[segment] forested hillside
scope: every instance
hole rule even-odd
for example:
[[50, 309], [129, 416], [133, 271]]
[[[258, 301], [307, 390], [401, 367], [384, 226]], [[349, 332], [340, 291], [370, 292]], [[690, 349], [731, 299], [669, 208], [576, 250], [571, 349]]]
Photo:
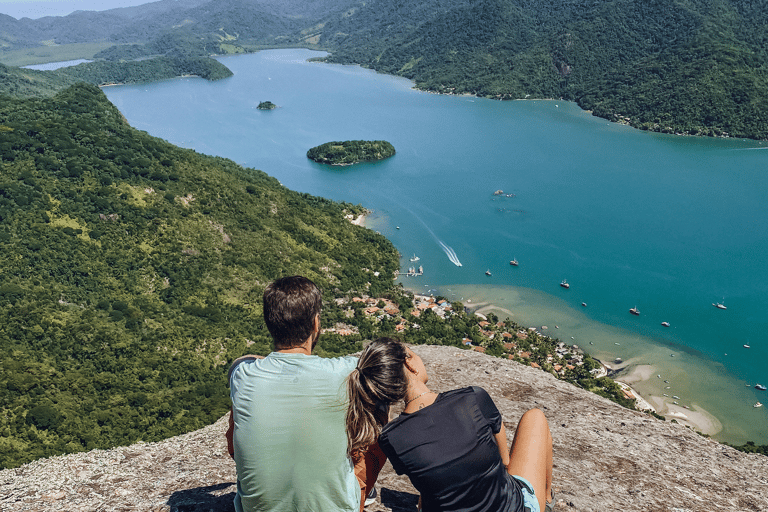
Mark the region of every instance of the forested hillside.
[[768, 82], [768, 3], [747, 0], [418, 0], [407, 2], [400, 0], [230, 0], [173, 2], [166, 0], [147, 6], [24, 21], [0, 15], [0, 62], [5, 51], [43, 45], [110, 41], [115, 46], [88, 57], [117, 61], [150, 56], [232, 54], [267, 47], [301, 46], [332, 51], [329, 61], [356, 64], [414, 79], [419, 88], [446, 93], [468, 93], [497, 99], [536, 98], [566, 98], [602, 117], [644, 129], [673, 133], [768, 138], [768, 100], [765, 93]]
[[228, 68], [216, 60], [207, 57], [174, 55], [129, 62], [117, 62], [101, 61], [81, 64], [52, 71], [42, 71], [6, 66], [0, 63], [0, 94], [18, 98], [28, 98], [52, 96], [56, 93], [80, 81], [94, 85], [123, 84], [158, 81], [186, 75], [195, 75], [210, 80], [217, 80], [233, 75]]
[[765, 93], [768, 82], [768, 58], [766, 51], [768, 8], [766, 4], [740, 0], [652, 1], [643, 0], [583, 1], [545, 0], [459, 0], [447, 1], [428, 0], [414, 5], [393, 0], [373, 0], [348, 17], [329, 22], [323, 28], [320, 43], [336, 49], [329, 61], [360, 64], [385, 72], [413, 78], [419, 87], [440, 92], [473, 94], [500, 99], [552, 97], [570, 99], [600, 116], [644, 129], [680, 133], [768, 138], [768, 98]]
[[[0, 100], [0, 351], [0, 467], [12, 467], [45, 455], [159, 439], [201, 427], [219, 418], [227, 410], [226, 364], [246, 352], [268, 353], [270, 340], [260, 316], [262, 287], [277, 276], [298, 273], [309, 276], [323, 288], [329, 309], [335, 297], [353, 290], [378, 294], [390, 289], [399, 258], [386, 238], [345, 221], [345, 216], [363, 209], [289, 191], [262, 172], [179, 148], [130, 127], [98, 88], [80, 83], [48, 99]], [[339, 354], [355, 349], [358, 341], [332, 336], [321, 339], [320, 354]]]

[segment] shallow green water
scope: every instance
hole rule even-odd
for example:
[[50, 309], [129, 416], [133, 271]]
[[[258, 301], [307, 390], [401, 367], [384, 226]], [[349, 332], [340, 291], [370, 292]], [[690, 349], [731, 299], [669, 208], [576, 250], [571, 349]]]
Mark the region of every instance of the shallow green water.
[[[594, 118], [571, 103], [556, 101], [501, 102], [467, 97], [440, 96], [411, 90], [411, 82], [352, 67], [307, 63], [307, 50], [281, 50], [221, 59], [236, 75], [220, 82], [184, 79], [139, 86], [110, 87], [104, 90], [133, 126], [178, 144], [266, 171], [292, 189], [365, 205], [376, 210], [372, 225], [391, 239], [404, 256], [403, 268], [413, 265], [408, 259], [417, 253], [426, 275], [404, 281], [408, 287], [450, 295], [459, 283], [466, 294], [507, 303], [519, 322], [548, 326], [552, 335], [575, 341], [600, 357], [651, 362], [667, 374], [676, 373], [681, 403], [701, 407], [715, 414], [725, 426], [719, 439], [768, 441], [768, 407], [753, 409], [755, 400], [768, 401], [768, 396], [744, 384], [768, 383], [766, 269], [763, 260], [768, 251], [768, 145], [762, 142], [687, 138], [645, 133]], [[343, 168], [328, 168], [306, 159], [306, 150], [324, 142], [350, 139], [385, 139], [394, 145], [398, 154], [386, 161]], [[266, 99], [279, 105], [277, 110], [259, 111], [255, 107]], [[634, 305], [642, 312], [638, 318], [627, 311]], [[558, 286], [564, 278], [572, 285], [567, 290]], [[711, 305], [724, 300], [727, 311]], [[513, 256], [521, 266], [508, 265]]]

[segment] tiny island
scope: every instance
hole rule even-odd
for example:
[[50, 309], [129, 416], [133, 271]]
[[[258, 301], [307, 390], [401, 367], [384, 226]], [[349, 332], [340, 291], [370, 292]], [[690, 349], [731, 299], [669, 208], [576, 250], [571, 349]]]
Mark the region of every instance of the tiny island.
[[330, 142], [311, 148], [307, 153], [307, 157], [319, 163], [334, 165], [351, 165], [359, 162], [383, 160], [392, 156], [395, 154], [395, 149], [392, 144], [386, 141], [371, 141], [355, 140], [353, 141], [338, 141]]
[[270, 101], [261, 101], [257, 107], [257, 109], [264, 110], [272, 110], [278, 107], [276, 105]]

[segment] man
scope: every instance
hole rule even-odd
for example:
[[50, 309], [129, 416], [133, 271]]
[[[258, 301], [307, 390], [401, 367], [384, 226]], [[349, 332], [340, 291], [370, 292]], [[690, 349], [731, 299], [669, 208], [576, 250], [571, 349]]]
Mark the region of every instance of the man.
[[236, 360], [229, 371], [232, 411], [227, 435], [229, 448], [237, 466], [237, 492], [234, 503], [237, 512], [265, 511], [318, 512], [356, 512], [362, 508], [363, 498], [371, 488], [385, 459], [378, 447], [354, 465], [348, 457], [345, 418], [347, 409], [346, 378], [356, 365], [358, 358], [350, 357], [327, 359], [311, 355], [320, 333], [321, 292], [313, 282], [301, 276], [280, 278], [265, 288], [263, 305], [264, 320], [273, 339], [274, 351], [265, 358], [245, 356]]

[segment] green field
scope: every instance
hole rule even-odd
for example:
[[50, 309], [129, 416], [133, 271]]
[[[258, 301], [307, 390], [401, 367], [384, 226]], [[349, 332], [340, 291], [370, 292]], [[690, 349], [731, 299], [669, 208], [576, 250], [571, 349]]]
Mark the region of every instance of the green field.
[[91, 59], [96, 53], [114, 45], [107, 43], [75, 43], [73, 44], [57, 45], [15, 50], [4, 51], [0, 52], [0, 63], [12, 66], [23, 66], [80, 59]]

